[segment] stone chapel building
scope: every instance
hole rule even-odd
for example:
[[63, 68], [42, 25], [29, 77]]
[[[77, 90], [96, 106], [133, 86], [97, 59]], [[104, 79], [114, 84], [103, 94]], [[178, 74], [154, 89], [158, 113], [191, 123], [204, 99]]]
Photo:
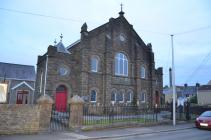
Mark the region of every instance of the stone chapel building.
[[119, 17], [115, 18], [110, 18], [108, 22], [90, 31], [87, 30], [87, 25], [85, 22], [80, 30], [81, 35], [80, 39], [66, 47], [63, 44], [61, 35], [61, 41], [53, 46], [49, 46], [47, 51], [43, 56], [38, 56], [37, 67], [37, 73], [35, 91], [36, 98], [44, 94], [46, 94], [52, 97], [57, 105], [61, 103], [62, 107], [67, 105], [70, 98], [74, 95], [79, 95], [88, 103], [99, 105], [122, 104], [132, 104], [153, 106], [156, 104], [160, 105], [160, 101], [163, 85], [162, 68], [155, 69], [154, 55], [150, 42], [146, 45], [133, 28], [133, 25], [130, 24], [124, 16], [124, 11], [119, 12]]

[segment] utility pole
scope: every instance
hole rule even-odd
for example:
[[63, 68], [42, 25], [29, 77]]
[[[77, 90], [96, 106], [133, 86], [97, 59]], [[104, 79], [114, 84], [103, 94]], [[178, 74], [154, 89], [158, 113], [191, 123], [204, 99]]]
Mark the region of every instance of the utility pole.
[[176, 100], [175, 97], [176, 99], [175, 93], [176, 95], [175, 79], [175, 73], [174, 58], [174, 51], [173, 40], [173, 36], [175, 35], [171, 35], [171, 39], [172, 53], [172, 80], [173, 94], [173, 126], [177, 125], [176, 124], [176, 106], [175, 102], [176, 104]]

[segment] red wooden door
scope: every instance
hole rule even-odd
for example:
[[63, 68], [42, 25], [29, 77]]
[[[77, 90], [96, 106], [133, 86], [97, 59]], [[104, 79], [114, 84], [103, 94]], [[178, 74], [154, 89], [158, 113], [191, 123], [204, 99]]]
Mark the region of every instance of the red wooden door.
[[67, 108], [67, 95], [66, 91], [60, 92], [62, 91], [56, 93], [56, 102], [55, 100], [56, 106], [56, 110], [60, 112], [65, 112]]

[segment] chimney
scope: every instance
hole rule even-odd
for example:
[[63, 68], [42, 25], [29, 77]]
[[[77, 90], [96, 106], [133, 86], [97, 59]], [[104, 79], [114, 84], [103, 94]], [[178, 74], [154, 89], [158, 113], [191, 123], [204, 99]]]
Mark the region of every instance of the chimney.
[[200, 84], [198, 83], [196, 83], [196, 87], [199, 88], [200, 86]]
[[169, 68], [169, 86], [172, 87], [172, 70], [173, 69]]

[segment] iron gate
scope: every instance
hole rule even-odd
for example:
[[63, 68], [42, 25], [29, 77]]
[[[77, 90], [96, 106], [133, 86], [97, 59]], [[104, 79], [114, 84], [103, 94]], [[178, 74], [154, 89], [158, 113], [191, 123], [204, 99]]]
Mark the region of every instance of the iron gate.
[[53, 104], [52, 107], [51, 119], [50, 128], [53, 131], [63, 131], [68, 129], [69, 127], [70, 109], [70, 105], [69, 105], [66, 107], [65, 108], [61, 106], [61, 107], [57, 105]]

